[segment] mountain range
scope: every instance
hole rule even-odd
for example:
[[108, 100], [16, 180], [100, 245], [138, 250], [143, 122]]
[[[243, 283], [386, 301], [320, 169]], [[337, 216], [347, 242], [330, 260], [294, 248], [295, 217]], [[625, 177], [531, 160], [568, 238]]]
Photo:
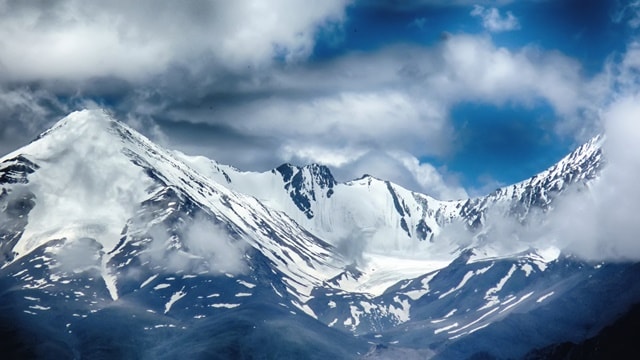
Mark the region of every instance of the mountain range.
[[571, 192], [586, 196], [606, 165], [602, 135], [590, 140], [550, 168], [526, 180], [477, 198], [443, 201], [368, 175], [340, 184], [326, 166], [284, 164], [268, 172], [247, 172], [204, 158], [164, 149], [102, 110], [84, 110], [70, 114], [26, 146], [0, 158], [0, 335], [7, 358], [144, 358], [155, 359], [198, 358], [245, 359], [286, 358], [445, 359], [570, 358], [571, 346], [590, 349], [595, 358], [607, 356], [585, 346], [612, 332], [606, 327], [620, 323], [640, 300], [640, 266], [635, 262], [587, 261], [559, 247], [552, 241], [539, 241], [558, 201]]

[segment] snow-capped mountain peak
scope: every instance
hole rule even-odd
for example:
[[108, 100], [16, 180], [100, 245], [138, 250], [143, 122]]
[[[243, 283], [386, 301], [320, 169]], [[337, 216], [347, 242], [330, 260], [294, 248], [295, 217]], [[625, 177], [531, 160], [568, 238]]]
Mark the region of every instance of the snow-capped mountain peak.
[[[341, 268], [341, 258], [324, 242], [308, 233], [285, 215], [265, 207], [253, 198], [237, 193], [200, 174], [169, 152], [159, 147], [129, 127], [112, 119], [108, 114], [100, 110], [86, 110], [71, 114], [27, 146], [3, 158], [3, 164], [11, 165], [22, 158], [25, 167], [31, 162], [37, 166], [37, 170], [27, 176], [28, 180], [24, 187], [34, 200], [35, 206], [25, 210], [21, 217], [28, 218], [22, 233], [14, 238], [15, 243], [4, 244], [5, 252], [12, 253], [13, 262], [55, 239], [70, 241], [87, 238], [94, 239], [105, 253], [102, 257], [102, 272], [113, 298], [118, 298], [117, 280], [131, 260], [130, 256], [151, 246], [168, 253], [177, 262], [191, 258], [207, 261], [197, 251], [201, 244], [189, 244], [188, 239], [196, 214], [211, 218], [224, 229], [219, 236], [238, 238], [256, 248], [290, 278], [295, 280], [289, 287], [292, 296], [304, 298], [313, 286], [337, 274]], [[159, 221], [166, 222], [176, 214], [179, 218], [171, 221], [173, 231], [179, 231], [162, 242], [154, 242], [155, 222], [141, 219], [141, 212], [148, 212]], [[4, 190], [9, 196], [20, 193], [14, 185]], [[148, 206], [158, 202], [167, 208], [159, 212]]]
[[[640, 297], [640, 286], [633, 281], [640, 270], [632, 264], [592, 264], [564, 254], [554, 247], [496, 247], [488, 213], [524, 223], [533, 211], [544, 215], [569, 186], [583, 186], [596, 178], [603, 164], [602, 137], [590, 141], [546, 171], [520, 183], [497, 190], [485, 197], [445, 202], [403, 188], [391, 182], [369, 176], [338, 184], [327, 167], [315, 164], [304, 166], [285, 164], [267, 172], [244, 172], [208, 159], [166, 150], [99, 109], [72, 113], [28, 145], [0, 159], [0, 307], [10, 309], [13, 324], [47, 324], [32, 330], [84, 354], [84, 347], [92, 348], [91, 328], [117, 324], [148, 353], [177, 357], [183, 346], [167, 350], [166, 338], [172, 346], [204, 335], [229, 347], [246, 346], [255, 341], [273, 346], [273, 329], [295, 329], [275, 342], [290, 344], [321, 344], [322, 354], [336, 355], [325, 347], [334, 343], [342, 357], [355, 357], [374, 344], [367, 357], [397, 357], [410, 352], [419, 357], [464, 358], [485, 353], [506, 358], [519, 358], [532, 349], [559, 341], [578, 341], [594, 333]], [[502, 339], [511, 346], [487, 348], [487, 339]], [[535, 334], [524, 341], [516, 336], [521, 333]], [[541, 332], [552, 319], [556, 328]], [[459, 234], [473, 241], [459, 242]], [[308, 349], [294, 352], [306, 357]]]
[[[420, 257], [432, 260], [452, 259], [465, 246], [446, 239], [439, 239], [443, 229], [460, 222], [474, 231], [480, 232], [488, 212], [507, 214], [523, 222], [532, 209], [547, 210], [555, 198], [571, 184], [587, 183], [597, 176], [603, 164], [601, 148], [604, 137], [596, 137], [559, 161], [556, 165], [531, 178], [516, 184], [498, 189], [486, 196], [454, 201], [441, 201], [426, 195], [407, 190], [396, 184], [367, 175], [344, 183], [337, 183], [327, 168], [316, 164], [303, 167], [286, 164], [266, 173], [242, 172], [201, 157], [191, 157], [177, 152], [179, 157], [196, 168], [203, 174], [220, 182], [237, 191], [255, 196], [266, 204], [285, 212], [311, 232], [337, 246], [341, 246], [347, 238], [352, 242], [361, 243], [362, 250], [382, 254], [394, 254], [400, 257]], [[509, 255], [490, 250], [485, 252], [488, 256]]]
[[129, 131], [126, 126], [112, 120], [102, 110], [85, 110], [70, 114], [25, 147], [0, 159], [3, 164], [14, 159], [25, 164], [37, 164], [38, 170], [33, 173], [25, 186], [35, 197], [37, 204], [29, 214], [29, 222], [20, 241], [13, 248], [19, 257], [50, 239], [55, 238], [90, 236], [97, 239], [106, 248], [112, 248], [118, 241], [121, 230], [135, 211], [135, 206], [146, 198], [146, 189], [152, 184], [144, 175], [144, 170], [134, 165], [122, 152], [128, 145], [120, 134]]
[[282, 177], [285, 190], [289, 191], [289, 195], [294, 203], [305, 215], [309, 219], [313, 218], [314, 214], [310, 204], [317, 201], [316, 195], [323, 198], [330, 198], [333, 193], [333, 187], [338, 184], [333, 177], [328, 167], [316, 164], [312, 164], [302, 167], [298, 167], [287, 163], [280, 166], [275, 169]]

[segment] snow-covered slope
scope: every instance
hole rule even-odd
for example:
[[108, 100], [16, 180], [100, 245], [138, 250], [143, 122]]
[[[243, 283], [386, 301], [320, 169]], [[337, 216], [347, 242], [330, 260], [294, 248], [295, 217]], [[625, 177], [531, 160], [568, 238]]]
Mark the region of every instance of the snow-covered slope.
[[406, 254], [421, 246], [420, 242], [429, 243], [442, 225], [458, 214], [462, 201], [439, 201], [428, 196], [410, 191], [390, 182], [367, 176], [344, 183], [337, 183], [327, 166], [313, 164], [302, 167], [285, 164], [267, 173], [243, 172], [202, 157], [191, 157], [177, 152], [175, 153], [200, 172], [240, 192], [250, 194], [270, 205], [285, 212], [315, 234], [336, 244], [355, 237], [365, 237], [370, 249], [384, 254], [390, 251]]
[[538, 209], [544, 211], [548, 210], [555, 197], [572, 184], [586, 184], [595, 179], [604, 165], [602, 155], [602, 145], [604, 141], [604, 137], [600, 135], [592, 139], [575, 150], [548, 169], [528, 179], [510, 186], [498, 189], [486, 196], [467, 200], [459, 212], [472, 226], [478, 226], [482, 223], [488, 209], [498, 204], [509, 215], [519, 220], [525, 220], [531, 209]]
[[[74, 112], [27, 146], [0, 159], [0, 339], [18, 338], [50, 357], [172, 358], [210, 354], [231, 357], [261, 355], [297, 358], [395, 358], [409, 354], [419, 357], [463, 358], [486, 353], [512, 359], [536, 348], [563, 341], [578, 341], [596, 333], [631, 304], [640, 301], [640, 286], [634, 285], [640, 269], [634, 264], [591, 264], [562, 253], [555, 249], [494, 249], [489, 216], [499, 215], [525, 224], [532, 213], [544, 214], [569, 185], [583, 186], [596, 178], [602, 165], [601, 138], [592, 140], [540, 175], [480, 198], [455, 201], [440, 201], [370, 176], [338, 184], [325, 166], [313, 165], [298, 167], [286, 164], [266, 173], [244, 172], [205, 158], [192, 157], [163, 149], [100, 110]], [[463, 232], [470, 241], [460, 242], [452, 233]], [[554, 318], [563, 320], [552, 328], [547, 327]], [[102, 354], [103, 349], [118, 349], [117, 353]], [[491, 346], [496, 341], [510, 346]]]
[[496, 190], [487, 196], [453, 201], [439, 201], [427, 195], [410, 191], [395, 184], [366, 175], [361, 178], [344, 183], [337, 183], [328, 168], [321, 165], [313, 164], [302, 167], [285, 164], [271, 171], [262, 173], [244, 172], [203, 157], [191, 157], [175, 151], [175, 154], [199, 172], [234, 190], [254, 196], [270, 206], [283, 211], [313, 233], [337, 246], [348, 242], [370, 253], [394, 255], [404, 258], [414, 257], [438, 261], [452, 259], [465, 248], [449, 238], [440, 238], [443, 229], [452, 223], [459, 222], [472, 229], [480, 230], [489, 210], [524, 222], [532, 208], [546, 212], [556, 196], [572, 184], [585, 184], [596, 177], [602, 165], [601, 145], [603, 137], [596, 137], [573, 152], [545, 171], [519, 183]]
[[[25, 223], [18, 222], [15, 226], [23, 225], [22, 234], [3, 244], [3, 251], [15, 261], [55, 239], [64, 239], [67, 243], [92, 238], [102, 250], [102, 275], [114, 300], [119, 296], [118, 281], [126, 275], [124, 269], [133, 256], [152, 252], [150, 259], [167, 260], [166, 268], [173, 262], [181, 263], [186, 261], [207, 262], [219, 255], [218, 263], [227, 260], [230, 273], [242, 268], [243, 259], [229, 260], [216, 253], [227, 252], [232, 256], [245, 257], [245, 247], [255, 249], [269, 260], [275, 271], [280, 271], [287, 278], [286, 290], [292, 294], [300, 308], [313, 287], [338, 274], [344, 266], [342, 258], [326, 243], [310, 234], [284, 214], [266, 207], [254, 198], [236, 193], [203, 176], [128, 127], [111, 119], [101, 110], [75, 112], [61, 121], [31, 144], [0, 159], [6, 174], [13, 176], [11, 169], [36, 169], [28, 176], [15, 174], [20, 181], [15, 184], [4, 184], [2, 191], [10, 202], [12, 197], [19, 196], [19, 201], [32, 200], [35, 204], [18, 215], [18, 219], [29, 218]], [[173, 220], [170, 227], [173, 233], [155, 229], [156, 224]], [[205, 236], [223, 237], [212, 245], [197, 238]], [[199, 226], [197, 215], [212, 221], [214, 225]], [[223, 267], [212, 267], [219, 272], [227, 270]]]

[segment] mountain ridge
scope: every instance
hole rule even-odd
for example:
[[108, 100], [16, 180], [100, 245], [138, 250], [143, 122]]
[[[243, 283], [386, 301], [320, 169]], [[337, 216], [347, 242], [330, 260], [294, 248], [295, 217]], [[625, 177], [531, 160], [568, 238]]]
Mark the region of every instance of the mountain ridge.
[[[544, 171], [518, 183], [500, 188], [484, 196], [466, 199], [442, 201], [416, 191], [411, 191], [391, 182], [368, 176], [340, 183], [333, 178], [328, 167], [316, 164], [297, 166], [286, 164], [272, 170], [260, 173], [241, 171], [202, 157], [193, 157], [174, 151], [178, 156], [202, 173], [240, 192], [249, 194], [278, 209], [285, 212], [306, 228], [335, 244], [340, 242], [342, 238], [366, 231], [377, 248], [386, 251], [412, 251], [416, 242], [432, 242], [450, 222], [461, 221], [468, 227], [478, 230], [486, 219], [487, 213], [499, 207], [499, 213], [510, 213], [517, 216], [519, 222], [526, 222], [530, 209], [546, 212], [556, 196], [575, 183], [585, 185], [594, 180], [603, 166], [602, 149], [604, 138], [600, 134], [581, 146]], [[422, 252], [428, 251], [429, 246], [420, 246]], [[322, 176], [318, 176], [315, 169], [322, 169]], [[367, 213], [363, 218], [358, 218], [357, 213]], [[285, 176], [277, 170], [288, 169]], [[398, 246], [388, 246], [384, 243], [394, 243]], [[295, 177], [297, 181], [293, 183], [289, 180]], [[374, 233], [366, 229], [377, 229]], [[396, 209], [389, 214], [388, 209]], [[279, 172], [283, 179], [278, 179]]]
[[[0, 311], [10, 319], [0, 325], [0, 331], [24, 331], [38, 336], [18, 339], [42, 350], [39, 340], [55, 339], [55, 345], [79, 356], [108, 347], [136, 357], [176, 357], [187, 345], [233, 355], [250, 348], [252, 352], [304, 357], [370, 358], [416, 354], [447, 358], [464, 358], [487, 352], [497, 357], [518, 358], [537, 348], [566, 341], [582, 341], [609, 323], [633, 302], [640, 302], [640, 286], [632, 281], [640, 271], [634, 264], [588, 263], [555, 248], [534, 248], [526, 242], [504, 251], [490, 246], [501, 238], [491, 231], [487, 213], [494, 211], [517, 222], [526, 221], [533, 208], [550, 207], [570, 184], [588, 187], [603, 165], [600, 139], [579, 149], [545, 175], [532, 178], [506, 192], [477, 201], [444, 202], [404, 189], [390, 182], [369, 177], [338, 184], [327, 167], [285, 165], [264, 173], [243, 172], [204, 158], [195, 158], [159, 147], [134, 130], [98, 110], [73, 113], [30, 144], [0, 159], [0, 246], [5, 259], [0, 269]], [[112, 338], [100, 333], [104, 323], [122, 330]], [[491, 339], [503, 339], [510, 347], [486, 348]], [[595, 320], [589, 314], [605, 304], [610, 307]], [[552, 319], [564, 319], [551, 331], [541, 331]], [[226, 335], [205, 339], [199, 332]], [[516, 333], [533, 333], [532, 338], [518, 339]], [[610, 292], [624, 295], [609, 300]], [[575, 332], [587, 325], [588, 332]], [[456, 234], [465, 234], [464, 243]]]

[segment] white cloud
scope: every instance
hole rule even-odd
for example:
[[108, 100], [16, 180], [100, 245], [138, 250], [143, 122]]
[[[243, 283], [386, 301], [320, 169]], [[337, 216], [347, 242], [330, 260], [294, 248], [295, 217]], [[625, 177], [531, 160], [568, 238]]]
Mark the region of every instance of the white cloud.
[[51, 271], [60, 275], [66, 273], [75, 273], [100, 269], [104, 249], [98, 242], [91, 238], [82, 238], [69, 241], [65, 241], [62, 245], [53, 252], [56, 265]]
[[67, 79], [80, 80], [92, 77], [113, 75], [128, 79], [139, 80], [162, 72], [173, 63], [195, 65], [207, 60], [232, 70], [252, 66], [263, 67], [277, 56], [293, 62], [309, 55], [314, 45], [317, 30], [325, 24], [343, 21], [347, 0], [330, 0], [310, 4], [292, 0], [258, 1], [221, 1], [159, 2], [150, 0], [105, 2], [97, 1], [65, 0], [53, 3], [3, 2], [0, 11], [0, 59], [2, 78], [13, 80]]
[[626, 50], [617, 63], [611, 59], [608, 64], [604, 87], [614, 94], [621, 95], [628, 95], [634, 93], [640, 86], [640, 42], [636, 41], [631, 41], [627, 46]]
[[409, 1], [387, 0], [367, 0], [362, 2], [362, 5], [374, 6], [388, 9], [396, 11], [413, 11], [428, 7], [460, 7], [474, 5], [500, 6], [512, 3], [517, 0], [415, 0]]
[[149, 231], [150, 240], [145, 251], [140, 253], [144, 262], [148, 261], [152, 267], [162, 269], [168, 272], [200, 273], [205, 271], [217, 276], [224, 273], [239, 274], [244, 273], [248, 270], [245, 253], [250, 247], [245, 241], [236, 239], [225, 229], [224, 225], [214, 223], [211, 219], [201, 215], [198, 215], [185, 224], [181, 229], [181, 236], [169, 233], [167, 229], [160, 225], [153, 226]]
[[[548, 102], [563, 117], [571, 117], [587, 103], [579, 65], [565, 56], [531, 47], [515, 50], [497, 47], [489, 37], [457, 35], [430, 48], [415, 46], [396, 46], [369, 53], [353, 53], [312, 66], [296, 61], [306, 58], [312, 51], [318, 30], [336, 27], [344, 20], [348, 0], [333, 0], [311, 5], [291, 0], [280, 0], [264, 4], [250, 1], [222, 2], [201, 0], [187, 3], [161, 3], [145, 0], [134, 3], [67, 0], [33, 8], [28, 2], [5, 3], [0, 8], [0, 75], [0, 79], [16, 81], [47, 80], [57, 89], [61, 78], [75, 96], [93, 96], [91, 85], [99, 77], [125, 79], [124, 83], [115, 83], [114, 95], [127, 97], [118, 103], [118, 111], [133, 124], [141, 124], [147, 135], [166, 141], [172, 140], [147, 124], [151, 118], [205, 123], [263, 142], [257, 145], [229, 141], [171, 144], [188, 153], [205, 153], [219, 161], [249, 170], [263, 170], [294, 159], [343, 167], [347, 164], [361, 163], [365, 153], [407, 153], [416, 158], [451, 154], [455, 135], [448, 114], [454, 105], [468, 101], [479, 101], [500, 106], [512, 102], [534, 106], [540, 102]], [[422, 175], [405, 175], [403, 184], [439, 196], [449, 197], [456, 193], [437, 185], [435, 173], [428, 165], [392, 159], [409, 173]], [[252, 155], [248, 149], [259, 149], [261, 153]]]
[[[32, 139], [47, 126], [53, 125], [54, 120], [52, 116], [65, 114], [70, 109], [59, 101], [52, 94], [47, 91], [41, 90], [32, 90], [27, 88], [5, 89], [0, 85], [0, 157], [8, 153], [23, 145]], [[45, 119], [49, 119], [48, 123]]]
[[613, 103], [603, 114], [607, 140], [604, 145], [604, 151], [606, 158], [606, 165], [600, 178], [586, 191], [574, 193], [560, 202], [557, 212], [553, 214], [553, 229], [559, 241], [567, 244], [568, 249], [585, 258], [594, 259], [640, 260], [640, 244], [637, 240], [640, 233], [640, 224], [637, 220], [637, 215], [640, 211], [640, 190], [637, 185], [637, 180], [640, 176], [640, 159], [637, 155], [640, 150], [640, 96], [636, 94], [622, 97]]
[[284, 145], [280, 150], [279, 157], [284, 160], [289, 161], [300, 162], [305, 164], [314, 162], [319, 163], [336, 168], [347, 166], [367, 153], [366, 149], [354, 147], [330, 148], [322, 146], [318, 144], [300, 146]]
[[[281, 139], [301, 140], [305, 143], [319, 143], [325, 146], [342, 147], [349, 146], [353, 147], [377, 145], [387, 147], [403, 142], [410, 146], [411, 142], [424, 141], [435, 145], [432, 147], [426, 146], [428, 151], [440, 151], [437, 145], [443, 146], [436, 136], [441, 133], [446, 124], [444, 115], [427, 103], [423, 103], [406, 93], [383, 90], [378, 92], [348, 92], [301, 101], [283, 101], [269, 99], [254, 106], [241, 108], [241, 119], [236, 126], [245, 132], [278, 134]], [[409, 137], [408, 130], [414, 132]]]
[[495, 7], [487, 8], [476, 4], [470, 14], [475, 17], [479, 17], [482, 21], [482, 24], [485, 29], [491, 32], [498, 32], [511, 31], [520, 29], [520, 25], [518, 19], [508, 10], [504, 16], [501, 15], [499, 10]]
[[[489, 250], [504, 253], [521, 251], [531, 246], [541, 249], [554, 247], [591, 261], [636, 261], [640, 259], [640, 244], [637, 240], [640, 233], [640, 224], [637, 220], [637, 215], [640, 211], [640, 189], [637, 185], [637, 180], [640, 176], [640, 121], [640, 45], [632, 41], [620, 57], [611, 57], [604, 72], [585, 84], [589, 89], [592, 99], [597, 100], [593, 105], [598, 119], [602, 124], [606, 138], [603, 147], [605, 165], [599, 178], [585, 187], [579, 184], [574, 185], [555, 201], [553, 209], [548, 213], [530, 212], [525, 225], [504, 215], [500, 209], [488, 214], [484, 222], [487, 228], [486, 235], [492, 242]], [[454, 239], [462, 244], [472, 244], [471, 234], [456, 231]]]
[[201, 257], [205, 259], [211, 271], [222, 273], [230, 273], [235, 274], [244, 273], [248, 270], [244, 255], [248, 247], [246, 242], [232, 238], [229, 233], [220, 225], [215, 224], [209, 220], [196, 217], [186, 230], [184, 236], [184, 243], [188, 248], [190, 254]]
[[514, 51], [495, 46], [488, 37], [456, 36], [445, 42], [441, 53], [444, 69], [439, 73], [434, 73], [429, 80], [431, 85], [451, 101], [480, 100], [487, 103], [500, 104], [510, 101], [519, 102], [523, 104], [532, 104], [540, 100], [545, 100], [561, 115], [568, 116], [584, 105], [582, 86], [586, 80], [581, 77], [579, 63], [556, 52], [546, 52], [534, 47], [527, 47]]
[[396, 159], [410, 172], [414, 179], [420, 186], [423, 192], [428, 194], [438, 199], [463, 199], [468, 198], [468, 194], [462, 187], [458, 186], [452, 178], [447, 179], [443, 176], [442, 171], [437, 169], [432, 165], [428, 163], [422, 163], [415, 157], [407, 153], [396, 152], [391, 154]]
[[[409, 173], [430, 172], [428, 166], [401, 165], [402, 161], [391, 157], [389, 153], [407, 153], [416, 158], [427, 156], [443, 157], [454, 152], [455, 133], [450, 120], [450, 110], [459, 103], [479, 102], [502, 106], [513, 103], [533, 108], [547, 102], [571, 130], [584, 127], [586, 123], [573, 121], [583, 109], [593, 105], [590, 82], [582, 76], [577, 62], [556, 52], [547, 52], [534, 47], [511, 50], [496, 46], [488, 36], [455, 35], [433, 47], [395, 46], [372, 53], [351, 54], [315, 67], [296, 66], [285, 69], [271, 69], [265, 76], [269, 81], [252, 81], [243, 91], [252, 94], [270, 94], [241, 101], [216, 105], [215, 112], [168, 106], [162, 113], [172, 118], [229, 126], [239, 133], [272, 139], [269, 159], [230, 151], [227, 143], [208, 142], [206, 146], [220, 147], [210, 152], [216, 160], [244, 169], [265, 170], [286, 161], [301, 164], [316, 162], [329, 165], [346, 180], [368, 173], [396, 182], [408, 188], [444, 198], [457, 197], [461, 192], [454, 186], [448, 189], [423, 179], [437, 179], [421, 175], [420, 179]], [[195, 155], [197, 149], [182, 149]], [[345, 167], [353, 167], [355, 171], [345, 171]], [[372, 168], [363, 168], [363, 163]]]
[[[255, 85], [250, 91], [272, 95], [218, 108], [213, 118], [208, 112], [194, 121], [226, 123], [245, 133], [266, 134], [282, 139], [285, 146], [292, 147], [319, 143], [337, 148], [376, 147], [388, 149], [396, 148], [421, 155], [446, 153], [449, 149], [452, 134], [448, 118], [450, 108], [460, 102], [477, 101], [498, 105], [514, 102], [532, 106], [541, 101], [547, 101], [561, 116], [571, 116], [588, 102], [583, 100], [585, 79], [581, 77], [578, 63], [560, 54], [529, 47], [516, 51], [496, 47], [488, 37], [459, 35], [452, 37], [434, 48], [394, 47], [371, 54], [358, 54], [344, 57], [321, 67], [288, 69], [284, 71], [274, 70], [269, 73], [269, 82]], [[190, 118], [191, 114], [181, 109], [165, 111], [176, 118]]]

